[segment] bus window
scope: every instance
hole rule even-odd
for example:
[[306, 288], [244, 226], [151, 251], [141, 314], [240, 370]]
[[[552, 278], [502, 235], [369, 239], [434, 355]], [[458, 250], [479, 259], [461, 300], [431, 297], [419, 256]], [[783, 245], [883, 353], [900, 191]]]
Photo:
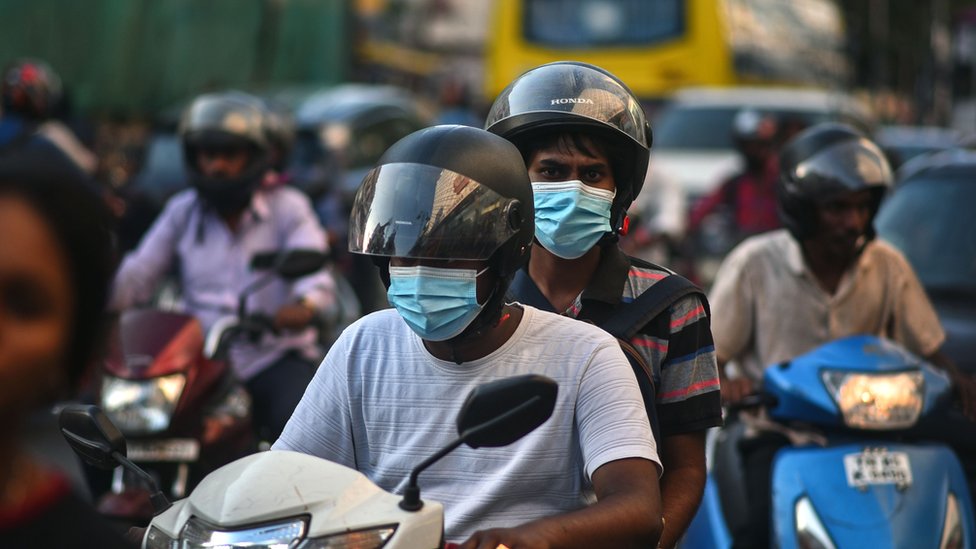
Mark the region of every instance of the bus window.
[[684, 27], [683, 0], [622, 0], [614, 2], [603, 0], [526, 0], [524, 4], [524, 36], [527, 42], [559, 47], [574, 48], [644, 46], [680, 37]]

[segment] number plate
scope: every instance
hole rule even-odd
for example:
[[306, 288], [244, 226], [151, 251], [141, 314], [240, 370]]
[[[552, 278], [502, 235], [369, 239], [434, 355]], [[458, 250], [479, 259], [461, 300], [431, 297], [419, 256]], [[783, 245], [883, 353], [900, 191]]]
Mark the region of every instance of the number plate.
[[137, 462], [193, 462], [198, 459], [200, 447], [198, 441], [194, 439], [171, 439], [167, 440], [143, 441], [130, 441], [127, 445], [127, 457], [131, 460]]
[[903, 452], [890, 452], [883, 448], [873, 449], [869, 448], [860, 453], [844, 455], [844, 465], [849, 486], [860, 488], [870, 485], [885, 484], [895, 484], [899, 486], [909, 486], [912, 482], [911, 466], [908, 455]]

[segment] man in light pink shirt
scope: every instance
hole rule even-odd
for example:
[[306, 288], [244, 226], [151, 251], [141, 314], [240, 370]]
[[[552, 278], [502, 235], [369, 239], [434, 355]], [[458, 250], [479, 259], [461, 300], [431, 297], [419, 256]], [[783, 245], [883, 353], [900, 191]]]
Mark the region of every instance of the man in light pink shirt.
[[[207, 330], [221, 317], [235, 312], [239, 293], [262, 274], [249, 269], [253, 255], [296, 248], [326, 251], [326, 239], [307, 198], [295, 189], [281, 186], [260, 188], [270, 165], [270, 148], [266, 132], [267, 111], [258, 99], [239, 92], [199, 96], [187, 110], [180, 131], [192, 187], [174, 196], [134, 252], [126, 257], [115, 279], [112, 306], [117, 310], [150, 301], [162, 279], [176, 267], [186, 310], [198, 317]], [[322, 271], [292, 282], [277, 279], [248, 297], [248, 312], [270, 316], [278, 333], [264, 333], [257, 341], [236, 340], [230, 348], [230, 358], [236, 373], [246, 384], [254, 402], [253, 416], [263, 438], [275, 440], [305, 389], [322, 354], [317, 346], [312, 321], [334, 305], [334, 282], [327, 272]]]

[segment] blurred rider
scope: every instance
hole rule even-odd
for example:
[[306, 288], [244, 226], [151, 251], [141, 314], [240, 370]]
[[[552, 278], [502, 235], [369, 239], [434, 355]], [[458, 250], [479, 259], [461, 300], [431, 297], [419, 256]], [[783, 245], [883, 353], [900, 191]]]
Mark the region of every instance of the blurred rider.
[[[785, 146], [780, 157], [780, 176], [776, 187], [779, 214], [785, 228], [746, 239], [725, 258], [709, 295], [715, 311], [712, 327], [722, 380], [722, 399], [732, 404], [759, 387], [765, 367], [785, 362], [826, 342], [849, 335], [870, 334], [895, 340], [913, 353], [949, 370], [970, 417], [975, 417], [973, 382], [960, 375], [940, 351], [945, 335], [934, 310], [907, 260], [893, 247], [874, 238], [873, 219], [893, 177], [887, 161], [877, 145], [849, 126], [827, 122], [802, 132]], [[741, 531], [733, 532], [736, 547], [767, 547], [769, 542], [769, 478], [771, 463], [777, 449], [787, 444], [814, 441], [817, 435], [786, 428], [752, 414], [744, 416], [749, 436], [740, 444], [749, 504], [749, 521]], [[727, 377], [723, 367], [731, 361], [732, 370]]]
[[57, 147], [83, 171], [91, 175], [97, 167], [97, 159], [62, 122], [54, 118], [54, 114], [62, 99], [62, 86], [60, 78], [46, 63], [32, 59], [20, 59], [7, 66], [3, 72], [0, 93], [4, 129], [0, 129], [0, 140], [3, 133], [19, 129], [28, 133], [37, 132]]
[[[269, 172], [271, 147], [266, 133], [267, 111], [259, 100], [239, 91], [199, 96], [185, 112], [179, 129], [192, 188], [173, 196], [135, 251], [126, 257], [116, 277], [112, 305], [117, 310], [150, 301], [161, 280], [176, 267], [185, 307], [209, 329], [219, 317], [235, 313], [238, 295], [261, 275], [250, 270], [251, 258], [260, 253], [302, 248], [326, 251], [326, 238], [305, 195], [288, 186], [260, 187]], [[262, 437], [276, 439], [315, 371], [315, 362], [321, 355], [312, 326], [318, 315], [332, 307], [334, 282], [324, 271], [291, 282], [276, 280], [248, 298], [248, 312], [271, 316], [276, 333], [266, 332], [256, 341], [235, 340], [228, 352], [236, 374], [244, 381], [253, 399], [253, 416]]]

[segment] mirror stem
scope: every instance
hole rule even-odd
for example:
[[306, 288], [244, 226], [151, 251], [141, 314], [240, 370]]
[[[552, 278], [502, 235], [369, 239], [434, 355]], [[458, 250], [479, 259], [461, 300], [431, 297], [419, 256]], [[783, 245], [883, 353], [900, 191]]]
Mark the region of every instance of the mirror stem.
[[155, 480], [145, 471], [126, 457], [118, 452], [112, 452], [112, 457], [119, 463], [128, 470], [136, 474], [139, 478], [143, 480], [150, 489], [150, 500], [154, 510], [154, 515], [158, 515], [170, 508], [172, 504], [162, 492]]
[[459, 438], [449, 444], [432, 456], [425, 460], [413, 469], [410, 475], [407, 487], [405, 489], [403, 498], [399, 503], [400, 508], [407, 511], [419, 511], [423, 506], [423, 502], [420, 498], [420, 490], [418, 484], [418, 478], [420, 473], [434, 463], [458, 447], [464, 442], [463, 438]]

